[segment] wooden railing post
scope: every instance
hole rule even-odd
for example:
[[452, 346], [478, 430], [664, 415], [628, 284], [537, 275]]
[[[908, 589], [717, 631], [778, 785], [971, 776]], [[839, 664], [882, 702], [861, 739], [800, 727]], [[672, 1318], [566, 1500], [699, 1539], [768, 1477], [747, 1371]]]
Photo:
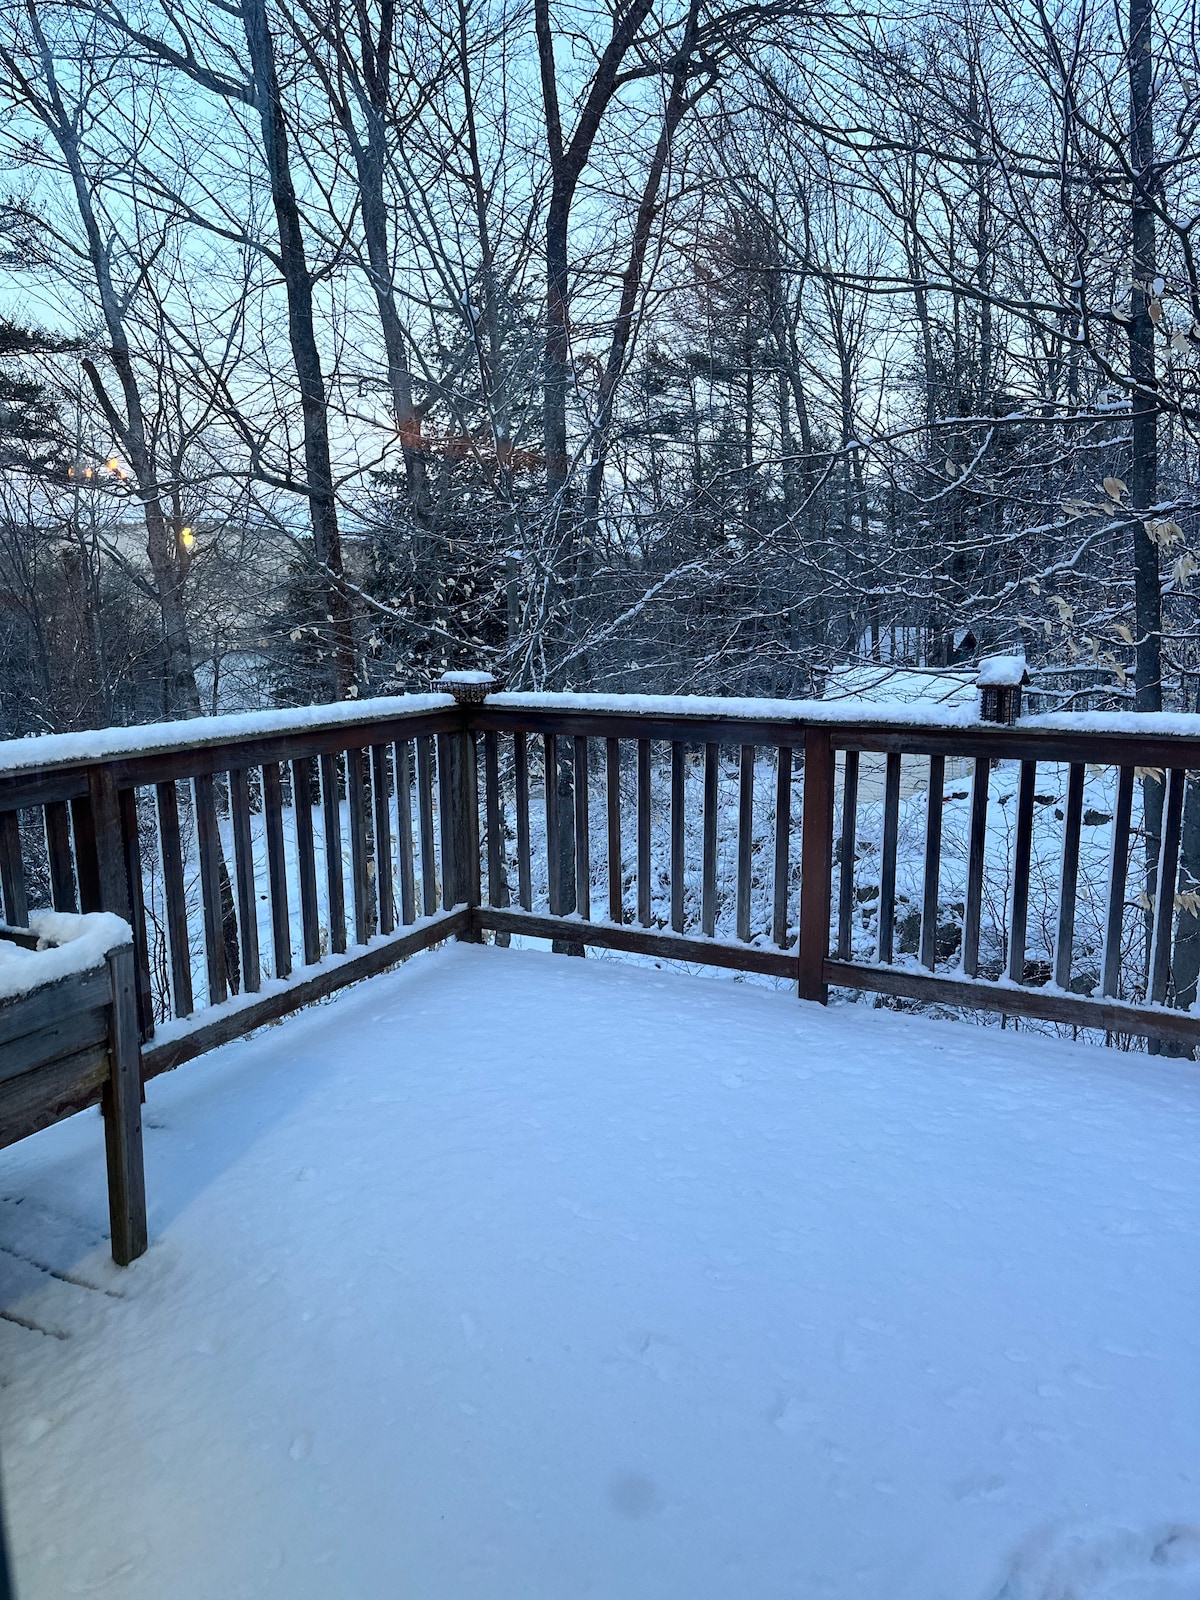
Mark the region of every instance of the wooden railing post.
[[828, 952], [830, 918], [834, 797], [834, 762], [829, 730], [821, 726], [806, 729], [801, 851], [801, 891], [797, 972], [799, 998], [826, 1004], [829, 997], [823, 969]]
[[[477, 740], [471, 721], [471, 705], [481, 703], [483, 684], [473, 681], [468, 684], [449, 682], [448, 686], [461, 710], [461, 726], [455, 731], [438, 736], [441, 804], [443, 809], [442, 834], [443, 905], [447, 910], [464, 904], [474, 912], [481, 905], [481, 882]], [[482, 931], [471, 925], [457, 936], [462, 942], [483, 943]]]
[[104, 1085], [102, 1103], [105, 1125], [112, 1253], [118, 1265], [128, 1265], [147, 1249], [147, 1215], [144, 1183], [141, 1117], [142, 1087], [138, 1031], [135, 957], [131, 946], [123, 946], [108, 954], [112, 1001], [110, 1032], [110, 1074]]
[[94, 851], [98, 905], [84, 908], [112, 912], [130, 921], [131, 914], [119, 797], [113, 772], [108, 765], [95, 765], [88, 770], [88, 781], [92, 835], [87, 843]]

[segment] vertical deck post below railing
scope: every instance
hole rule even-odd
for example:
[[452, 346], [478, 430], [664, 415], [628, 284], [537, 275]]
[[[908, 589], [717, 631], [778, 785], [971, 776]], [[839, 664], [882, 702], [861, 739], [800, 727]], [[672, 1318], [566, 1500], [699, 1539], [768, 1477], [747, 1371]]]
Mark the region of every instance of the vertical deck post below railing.
[[113, 772], [107, 765], [97, 765], [88, 770], [91, 836], [87, 843], [94, 855], [95, 891], [99, 903], [85, 908], [113, 912], [127, 920], [131, 919], [119, 797]]
[[834, 801], [834, 762], [829, 729], [812, 726], [806, 730], [801, 845], [801, 890], [798, 961], [798, 997], [827, 1004], [829, 987], [824, 978], [824, 964], [828, 949], [830, 920]]
[[[439, 737], [440, 798], [443, 809], [442, 824], [443, 865], [443, 907], [448, 910], [463, 904], [476, 911], [482, 901], [477, 736], [470, 722], [470, 708], [481, 703], [486, 686], [480, 681], [457, 682], [451, 675], [443, 681], [461, 711], [461, 727]], [[479, 928], [469, 926], [457, 936], [462, 942], [483, 943], [483, 936]]]

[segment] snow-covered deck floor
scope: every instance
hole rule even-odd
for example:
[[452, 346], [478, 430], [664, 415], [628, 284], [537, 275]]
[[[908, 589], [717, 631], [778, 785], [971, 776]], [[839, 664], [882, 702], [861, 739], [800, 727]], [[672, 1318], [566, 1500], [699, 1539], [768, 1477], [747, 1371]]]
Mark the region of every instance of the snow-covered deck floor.
[[92, 1594], [131, 1600], [576, 1600], [1062, 1600], [1192, 1600], [1200, 1590], [1200, 1085], [1195, 1068], [855, 1008], [825, 1012], [763, 989], [608, 963], [461, 946], [424, 959], [152, 1084], [146, 1109], [152, 1250], [124, 1273], [107, 1261], [100, 1120], [90, 1113], [6, 1153], [0, 1172], [2, 1291], [0, 1324], [1, 1446], [21, 1600]]

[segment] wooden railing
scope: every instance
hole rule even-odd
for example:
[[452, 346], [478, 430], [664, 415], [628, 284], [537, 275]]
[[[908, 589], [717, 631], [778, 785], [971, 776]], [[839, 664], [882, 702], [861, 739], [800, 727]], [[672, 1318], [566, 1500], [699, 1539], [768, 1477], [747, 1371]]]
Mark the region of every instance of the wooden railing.
[[831, 985], [1136, 1037], [1200, 1043], [1193, 988], [1200, 899], [1179, 877], [1187, 772], [1200, 766], [1200, 719], [1037, 719], [1009, 728], [950, 720], [892, 724], [883, 713], [806, 703], [493, 695], [476, 707], [439, 695], [132, 731], [25, 741], [0, 748], [0, 875], [7, 921], [24, 924], [32, 905], [119, 911], [134, 925], [144, 1075], [150, 1076], [447, 938], [549, 938], [565, 950], [599, 947], [788, 979], [805, 999], [824, 1001]]

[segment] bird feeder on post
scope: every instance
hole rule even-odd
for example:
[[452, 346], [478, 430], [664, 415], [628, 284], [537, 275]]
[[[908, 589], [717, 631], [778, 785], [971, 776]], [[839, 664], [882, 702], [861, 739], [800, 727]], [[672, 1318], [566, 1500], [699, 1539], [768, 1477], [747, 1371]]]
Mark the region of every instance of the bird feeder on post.
[[470, 706], [483, 704], [488, 694], [503, 689], [503, 682], [489, 670], [476, 671], [447, 671], [442, 673], [437, 686], [452, 695], [457, 704]]
[[1031, 681], [1024, 654], [991, 656], [981, 661], [976, 681], [981, 693], [981, 719], [1003, 725], [1013, 725], [1021, 713], [1023, 688]]

